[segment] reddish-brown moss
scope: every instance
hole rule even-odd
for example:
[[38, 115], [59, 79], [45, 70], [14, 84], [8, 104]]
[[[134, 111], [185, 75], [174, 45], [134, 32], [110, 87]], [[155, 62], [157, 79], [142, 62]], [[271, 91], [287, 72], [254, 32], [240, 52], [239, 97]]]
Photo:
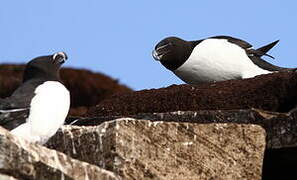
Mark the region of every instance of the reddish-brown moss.
[[[81, 69], [63, 68], [61, 70], [61, 78], [65, 85], [71, 92], [71, 107], [73, 108], [70, 113], [76, 115], [81, 114], [86, 111], [86, 107], [92, 106], [98, 104], [99, 102], [116, 93], [131, 92], [132, 90], [124, 85], [120, 85], [117, 81], [107, 76], [100, 73], [94, 73], [90, 71]], [[0, 97], [2, 98], [10, 96], [15, 89], [19, 86], [22, 80], [22, 76], [24, 68], [24, 65], [15, 65], [10, 64], [6, 65], [0, 65]]]
[[90, 109], [86, 116], [119, 115], [131, 115], [141, 113], [166, 112], [182, 110], [184, 111], [209, 110], [218, 110], [241, 109], [258, 108], [266, 110], [283, 112], [289, 110], [296, 105], [297, 99], [297, 73], [291, 73], [283, 72], [259, 76], [251, 79], [239, 80], [233, 80], [222, 82], [198, 85], [173, 85], [166, 88], [145, 90], [114, 95], [98, 104], [97, 106]]

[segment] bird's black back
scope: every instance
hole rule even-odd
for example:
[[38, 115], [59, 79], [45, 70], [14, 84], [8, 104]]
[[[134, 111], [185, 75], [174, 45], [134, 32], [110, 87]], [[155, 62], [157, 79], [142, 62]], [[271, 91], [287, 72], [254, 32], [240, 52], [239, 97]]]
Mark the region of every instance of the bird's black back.
[[20, 86], [20, 87], [15, 90], [11, 96], [6, 98], [1, 101], [0, 102], [0, 109], [2, 110], [15, 109], [24, 108], [28, 108], [30, 107], [31, 99], [34, 97], [35, 93], [35, 89], [41, 84], [45, 82], [45, 80], [39, 79], [33, 79], [28, 81], [27, 81]]

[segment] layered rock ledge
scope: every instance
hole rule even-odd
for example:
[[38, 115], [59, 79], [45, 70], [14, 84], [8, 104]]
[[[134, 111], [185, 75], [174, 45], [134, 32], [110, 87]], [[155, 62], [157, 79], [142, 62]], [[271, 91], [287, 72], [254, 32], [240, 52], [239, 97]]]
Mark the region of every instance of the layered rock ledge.
[[[206, 111], [208, 110], [192, 112], [192, 111], [183, 112], [183, 111], [163, 113], [147, 113], [128, 116], [138, 119], [143, 119], [154, 122], [156, 121], [169, 122], [178, 122], [176, 123], [187, 122], [197, 124], [211, 124], [215, 123], [240, 124], [256, 124], [262, 126], [266, 132], [266, 144], [265, 157], [263, 161], [263, 180], [275, 178], [278, 179], [291, 179], [293, 180], [297, 178], [297, 173], [295, 169], [297, 165], [297, 122], [297, 111], [293, 110], [289, 113], [284, 113], [270, 112], [257, 109], [250, 109], [248, 110], [218, 110]], [[123, 117], [124, 116], [108, 116], [104, 117], [82, 118], [76, 123], [80, 125], [97, 125], [107, 121]]]
[[47, 145], [74, 158], [82, 160], [114, 172], [124, 179], [228, 179], [261, 179], [262, 163], [265, 145], [265, 132], [260, 126], [254, 125], [224, 124], [204, 124], [180, 123], [143, 120], [139, 120], [128, 118], [124, 118], [102, 123], [101, 125], [93, 127], [87, 127], [65, 126]]
[[[265, 111], [257, 109], [249, 109], [247, 110], [231, 110], [189, 111], [182, 111], [162, 113], [142, 113], [135, 115], [131, 115], [128, 117], [139, 119], [145, 119], [151, 121], [176, 122], [178, 123], [185, 122], [200, 124], [220, 123], [251, 124], [256, 124], [261, 126], [265, 129], [267, 134], [266, 139], [267, 143], [266, 147], [269, 149], [274, 149], [292, 147], [297, 147], [297, 109], [289, 113], [281, 113]], [[75, 125], [86, 126], [98, 125], [104, 122], [119, 118], [126, 117], [124, 116], [98, 116], [100, 117], [87, 118], [74, 118], [78, 120]]]
[[49, 180], [72, 179], [79, 180], [83, 180], [87, 179], [94, 180], [100, 179], [105, 180], [115, 180], [120, 178], [113, 173], [108, 171], [87, 163], [73, 159], [60, 152], [54, 151], [56, 150], [51, 150], [39, 145], [31, 144], [22, 139], [16, 137], [12, 135], [7, 131], [0, 127], [0, 179], [17, 179], [24, 180], [22, 179], [42, 180], [46, 179]]

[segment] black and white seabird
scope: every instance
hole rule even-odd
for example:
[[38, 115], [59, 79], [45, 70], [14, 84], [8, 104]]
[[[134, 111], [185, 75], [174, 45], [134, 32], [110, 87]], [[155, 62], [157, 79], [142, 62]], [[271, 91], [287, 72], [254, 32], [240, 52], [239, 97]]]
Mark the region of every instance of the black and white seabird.
[[251, 78], [258, 75], [265, 74], [277, 71], [293, 71], [297, 69], [293, 68], [284, 68], [273, 65], [260, 58], [264, 55], [272, 57], [266, 53], [279, 42], [278, 40], [262, 47], [258, 49], [253, 49], [252, 45], [242, 40], [228, 36], [217, 36], [195, 41], [186, 41], [177, 37], [168, 37], [159, 42], [155, 47], [153, 54], [154, 59], [160, 61], [163, 66], [170, 70], [181, 79], [188, 84], [196, 84], [236, 79]]
[[70, 96], [69, 92], [62, 83], [60, 79], [59, 72], [61, 65], [67, 60], [67, 55], [63, 52], [58, 52], [53, 55], [37, 57], [29, 62], [26, 66], [23, 77], [23, 83], [14, 92], [10, 97], [0, 100], [0, 113], [11, 113], [28, 110], [29, 114], [27, 119], [22, 119], [5, 121], [5, 119], [0, 120], [0, 125], [10, 130], [12, 134], [23, 138], [31, 142], [43, 144], [52, 136], [56, 133], [56, 132], [63, 124], [68, 113], [70, 105]]

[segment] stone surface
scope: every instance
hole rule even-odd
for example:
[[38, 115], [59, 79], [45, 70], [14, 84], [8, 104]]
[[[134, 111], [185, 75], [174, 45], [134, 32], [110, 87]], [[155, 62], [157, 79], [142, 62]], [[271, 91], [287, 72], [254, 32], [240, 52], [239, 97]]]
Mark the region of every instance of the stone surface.
[[165, 122], [151, 122], [147, 120], [138, 120], [126, 118], [103, 123], [99, 126], [89, 127], [85, 127], [65, 126], [55, 137], [51, 139], [48, 145], [73, 157], [99, 166], [115, 172], [125, 179], [214, 179], [261, 179], [262, 162], [265, 144], [265, 132], [260, 126], [254, 125], [232, 124], [200, 124]]
[[60, 152], [54, 151], [56, 150], [51, 150], [39, 145], [29, 143], [24, 140], [11, 135], [8, 131], [0, 127], [0, 173], [19, 179], [28, 179], [49, 180], [72, 179], [79, 180], [92, 179], [96, 180], [99, 179], [114, 180], [119, 178], [115, 176], [112, 172], [107, 171], [96, 166], [80, 161], [71, 158]]
[[[199, 111], [193, 112], [189, 111], [185, 112], [180, 111], [176, 112], [160, 113], [150, 113], [134, 115], [129, 116], [139, 119], [146, 119], [151, 121], [178, 122], [187, 122], [203, 124], [212, 123], [230, 123], [253, 124], [261, 125], [267, 131], [265, 156], [263, 164], [263, 180], [270, 179], [290, 179], [294, 180], [297, 179], [297, 173], [296, 169], [297, 165], [297, 122], [296, 124], [297, 116], [297, 111], [295, 109], [288, 113], [281, 113], [271, 112], [255, 109], [251, 109], [247, 110], [227, 110]], [[82, 118], [75, 123], [79, 125], [97, 125], [110, 120], [122, 117], [123, 116], [108, 116], [104, 117]]]
[[5, 175], [0, 173], [0, 180], [20, 180], [15, 178], [14, 177]]
[[[92, 106], [97, 104], [104, 99], [116, 93], [131, 92], [131, 89], [125, 86], [118, 83], [118, 81], [100, 73], [96, 73], [86, 70], [81, 69], [65, 68], [61, 68], [61, 77], [66, 87], [70, 90], [71, 94], [71, 106], [72, 108], [70, 112], [71, 115], [79, 115], [83, 114], [87, 111], [87, 107]], [[0, 65], [0, 99], [11, 95], [14, 90], [19, 86], [22, 80], [22, 76], [24, 68], [24, 65]]]
[[197, 85], [173, 85], [166, 88], [155, 89], [126, 93], [118, 94], [104, 100], [95, 107], [90, 109], [86, 116], [90, 117], [94, 117], [110, 115], [133, 115], [141, 113], [171, 112], [176, 111], [187, 111], [210, 110], [225, 110], [244, 109], [257, 108], [265, 110], [280, 112], [286, 112], [291, 110], [297, 103], [297, 95], [296, 91], [297, 87], [297, 73], [282, 72], [258, 76], [254, 78], [241, 80], [235, 80]]
[[[162, 113], [147, 113], [128, 116], [130, 117], [140, 119], [144, 119], [152, 121], [177, 122], [186, 122], [202, 124], [213, 123], [226, 123], [249, 124], [257, 124], [261, 126], [266, 130], [267, 134], [266, 141], [267, 139], [267, 148], [270, 149], [282, 148], [297, 147], [297, 111], [295, 110], [288, 113], [284, 113], [270, 112], [257, 109], [250, 109], [248, 110], [215, 110], [207, 111], [209, 110], [199, 111], [182, 111]], [[85, 118], [81, 118], [74, 124], [79, 125], [83, 125], [87, 126], [92, 125], [98, 125], [106, 121], [109, 121], [118, 118], [125, 117], [123, 116], [107, 116], [103, 117]]]

